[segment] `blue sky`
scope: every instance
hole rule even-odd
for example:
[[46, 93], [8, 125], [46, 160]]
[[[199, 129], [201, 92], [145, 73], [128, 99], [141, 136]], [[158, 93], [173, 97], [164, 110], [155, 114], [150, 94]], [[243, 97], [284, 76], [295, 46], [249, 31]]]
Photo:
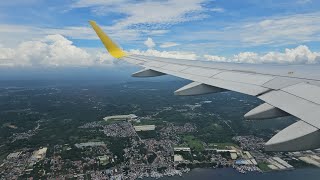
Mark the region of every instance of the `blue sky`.
[[94, 33], [88, 25], [88, 20], [95, 20], [115, 40], [126, 50], [148, 55], [157, 55], [168, 57], [205, 60], [247, 62], [251, 63], [262, 62], [315, 63], [320, 62], [320, 6], [320, 1], [312, 0], [213, 0], [77, 0], [11, 0], [6, 2], [0, 2], [0, 66], [36, 66], [40, 65], [57, 66], [70, 66], [113, 65], [117, 64], [111, 57], [106, 54]]

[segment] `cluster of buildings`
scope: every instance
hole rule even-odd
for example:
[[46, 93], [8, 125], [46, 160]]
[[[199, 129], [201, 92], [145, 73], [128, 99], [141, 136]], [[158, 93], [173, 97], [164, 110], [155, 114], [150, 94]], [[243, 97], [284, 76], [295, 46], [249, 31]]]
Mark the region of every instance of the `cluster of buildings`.
[[[241, 173], [245, 173], [249, 171], [254, 171], [261, 172], [259, 164], [263, 163], [271, 170], [290, 170], [294, 168], [288, 160], [292, 159], [301, 160], [318, 166], [320, 162], [319, 152], [315, 151], [287, 153], [268, 155], [260, 151], [259, 146], [259, 142], [256, 146], [249, 148], [254, 150], [243, 149], [249, 147], [250, 139], [258, 143], [259, 139], [252, 136], [239, 136], [234, 138], [240, 140], [244, 146], [230, 145], [226, 145], [224, 149], [206, 147], [203, 152], [195, 152], [191, 147], [177, 147], [175, 141], [168, 139], [148, 139], [130, 138], [130, 146], [124, 149], [123, 161], [116, 163], [118, 157], [110, 152], [108, 145], [101, 141], [80, 143], [72, 145], [57, 145], [53, 147], [54, 154], [50, 157], [46, 156], [48, 148], [46, 147], [34, 150], [27, 149], [15, 152], [9, 154], [4, 162], [0, 167], [2, 178], [22, 177], [21, 175], [31, 173], [36, 165], [41, 161], [50, 166], [50, 171], [42, 170], [46, 178], [58, 178], [62, 179], [69, 178], [88, 178], [88, 177], [101, 179], [116, 178], [127, 178], [134, 179], [146, 177], [153, 177], [157, 178], [166, 176], [180, 175], [191, 170], [187, 167], [183, 168], [179, 167], [180, 164], [195, 165], [203, 163], [212, 163], [216, 165], [211, 167], [232, 167]], [[62, 154], [71, 150], [76, 147], [75, 152], [84, 152], [87, 154], [77, 160], [64, 159]], [[202, 154], [206, 158], [200, 161], [196, 158]], [[191, 159], [185, 157], [185, 154], [190, 155]]]
[[315, 165], [313, 166], [320, 167], [320, 149], [317, 150], [312, 151], [298, 152], [294, 152], [288, 153], [292, 156], [297, 158], [296, 159], [300, 160], [308, 164]]
[[268, 160], [267, 161], [271, 164], [267, 165], [271, 170], [290, 170], [295, 168], [287, 162], [282, 159], [279, 157], [271, 157], [273, 158], [268, 158]]
[[131, 123], [127, 122], [118, 122], [120, 123], [115, 123], [103, 126], [103, 129], [101, 130], [106, 136], [115, 137], [128, 137], [137, 136], [136, 132], [134, 128]]
[[11, 142], [15, 142], [15, 141], [24, 139], [28, 139], [34, 135], [35, 135], [39, 128], [40, 128], [40, 124], [38, 123], [36, 127], [34, 129], [30, 130], [29, 130], [26, 132], [19, 133], [15, 133], [13, 134]]
[[[262, 164], [268, 168], [262, 170], [279, 170], [277, 171], [286, 170], [291, 170], [295, 167], [289, 163], [292, 162], [303, 161], [304, 163], [311, 164], [315, 166], [320, 167], [320, 150], [308, 151], [297, 152], [277, 153], [266, 154], [263, 150], [264, 143], [263, 139], [253, 136], [237, 136], [232, 139], [240, 144], [240, 148], [248, 151], [244, 151], [247, 155], [247, 159], [251, 157], [252, 164], [260, 166]], [[244, 164], [249, 163], [245, 161], [241, 160]], [[252, 157], [256, 160], [257, 164], [253, 161]], [[249, 154], [250, 151], [250, 156]]]
[[132, 137], [137, 136], [136, 132], [145, 131], [151, 131], [155, 130], [156, 126], [154, 125], [149, 125], [133, 126], [131, 122], [139, 122], [139, 120], [137, 116], [133, 114], [128, 114], [130, 115], [121, 115], [109, 116], [102, 119], [107, 122], [114, 121], [116, 121], [116, 123], [106, 124], [104, 124], [100, 122], [94, 122], [88, 123], [78, 128], [85, 128], [83, 129], [90, 128], [98, 128], [98, 127], [102, 128], [102, 132], [107, 136], [112, 137]]
[[34, 165], [45, 158], [46, 157], [47, 147], [44, 147], [36, 150], [30, 149], [25, 149], [16, 152], [10, 153], [0, 166], [0, 177], [6, 179], [16, 179], [22, 175], [30, 173], [33, 169]]
[[249, 136], [237, 136], [233, 137], [233, 141], [237, 142], [242, 149], [247, 150], [260, 150], [264, 149], [264, 145], [265, 143], [264, 139], [251, 135]]
[[160, 133], [161, 137], [166, 138], [174, 139], [178, 144], [179, 139], [178, 135], [181, 134], [185, 133], [189, 133], [196, 132], [197, 129], [195, 125], [190, 123], [186, 123], [183, 125], [176, 125], [172, 123], [167, 123], [161, 130], [160, 128]]
[[43, 177], [63, 179], [70, 178], [79, 178], [108, 179], [112, 178], [125, 179], [134, 179], [148, 177], [153, 177], [157, 178], [165, 176], [181, 175], [186, 172], [190, 171], [189, 167], [196, 167], [202, 164], [207, 164], [211, 167], [215, 168], [220, 167], [232, 167], [241, 173], [245, 173], [249, 171], [254, 171], [261, 172], [267, 170], [290, 170], [294, 168], [290, 163], [290, 160], [299, 160], [320, 167], [320, 152], [311, 151], [307, 152], [283, 153], [267, 154], [263, 151], [264, 139], [253, 136], [237, 136], [232, 139], [236, 144], [229, 143], [222, 146], [204, 144], [204, 149], [200, 151], [191, 148], [179, 138], [179, 134], [193, 133], [197, 131], [196, 125], [188, 123], [181, 125], [176, 125], [172, 123], [167, 123], [157, 132], [160, 137], [154, 138], [141, 139], [137, 132], [144, 131], [156, 131], [156, 125], [149, 125], [133, 126], [131, 121], [137, 122], [139, 118], [131, 113], [130, 115], [109, 116], [103, 119], [106, 121], [117, 121], [113, 123], [97, 122], [88, 123], [78, 128], [102, 131], [106, 136], [113, 137], [127, 137], [130, 141], [128, 146], [123, 149], [123, 157], [119, 157], [111, 152], [106, 143], [102, 141], [94, 141], [78, 143], [71, 145], [55, 145], [53, 148], [53, 155], [47, 156], [48, 147], [44, 147], [34, 150], [26, 149], [9, 154], [4, 162], [0, 166], [1, 173], [0, 178], [11, 179], [14, 177], [18, 178], [25, 174], [30, 174], [34, 172], [36, 167], [41, 169]]

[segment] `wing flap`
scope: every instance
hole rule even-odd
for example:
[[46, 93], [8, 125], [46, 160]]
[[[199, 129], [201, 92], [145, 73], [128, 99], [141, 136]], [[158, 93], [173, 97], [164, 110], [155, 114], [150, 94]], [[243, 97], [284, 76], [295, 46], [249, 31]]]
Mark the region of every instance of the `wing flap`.
[[272, 91], [267, 93], [260, 96], [258, 97], [262, 100], [294, 116], [299, 118], [309, 124], [319, 129], [320, 127], [320, 121], [318, 120], [320, 116], [320, 105], [307, 100], [284, 91], [279, 90], [277, 91]]
[[298, 121], [284, 129], [274, 136], [267, 142], [265, 146], [265, 150], [270, 151], [298, 151], [308, 149], [314, 149], [320, 147], [320, 130], [302, 121]]

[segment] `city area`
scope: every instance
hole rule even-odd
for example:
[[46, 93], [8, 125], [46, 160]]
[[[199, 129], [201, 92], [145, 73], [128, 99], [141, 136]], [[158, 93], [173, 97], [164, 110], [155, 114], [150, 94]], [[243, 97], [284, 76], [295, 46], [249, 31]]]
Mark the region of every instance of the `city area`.
[[[249, 122], [242, 119], [241, 112], [259, 103], [256, 99], [234, 93], [220, 93], [221, 97], [214, 95], [182, 98], [174, 96], [166, 92], [166, 88], [174, 88], [178, 82], [157, 86], [150, 90], [142, 82], [121, 84], [112, 87], [94, 86], [94, 88], [78, 86], [44, 87], [42, 85], [37, 88], [21, 87], [0, 88], [1, 105], [1, 138], [0, 179], [120, 179], [157, 178], [172, 176], [182, 176], [196, 168], [232, 168], [239, 173], [244, 174], [253, 172], [260, 173], [267, 173], [273, 171], [289, 171], [305, 167], [320, 167], [320, 150], [297, 152], [286, 152], [272, 153], [264, 151], [264, 142], [283, 126], [294, 121], [289, 118], [274, 127], [265, 122], [270, 127], [262, 130], [258, 122]], [[160, 94], [155, 99], [154, 94]]]

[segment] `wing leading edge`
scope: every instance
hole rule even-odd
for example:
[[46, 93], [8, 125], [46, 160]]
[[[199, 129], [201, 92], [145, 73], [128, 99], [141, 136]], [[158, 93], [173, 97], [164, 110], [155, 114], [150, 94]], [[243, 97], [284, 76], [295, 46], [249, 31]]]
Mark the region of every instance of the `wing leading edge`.
[[277, 134], [266, 143], [265, 148], [268, 151], [296, 151], [320, 148], [320, 67], [316, 65], [312, 66], [302, 65], [298, 66], [270, 65], [234, 64], [236, 63], [220, 63], [162, 58], [137, 55], [127, 53], [122, 50], [108, 37], [94, 21], [89, 22], [110, 54], [114, 57], [128, 62], [143, 67], [144, 69], [133, 74], [132, 77], [153, 77], [167, 74], [194, 81], [192, 83], [181, 88], [174, 93], [177, 95], [196, 95], [221, 92], [228, 90], [235, 91], [257, 97], [266, 102], [244, 115], [249, 119], [259, 119], [274, 118], [292, 115], [299, 119], [297, 122], [284, 129]]

